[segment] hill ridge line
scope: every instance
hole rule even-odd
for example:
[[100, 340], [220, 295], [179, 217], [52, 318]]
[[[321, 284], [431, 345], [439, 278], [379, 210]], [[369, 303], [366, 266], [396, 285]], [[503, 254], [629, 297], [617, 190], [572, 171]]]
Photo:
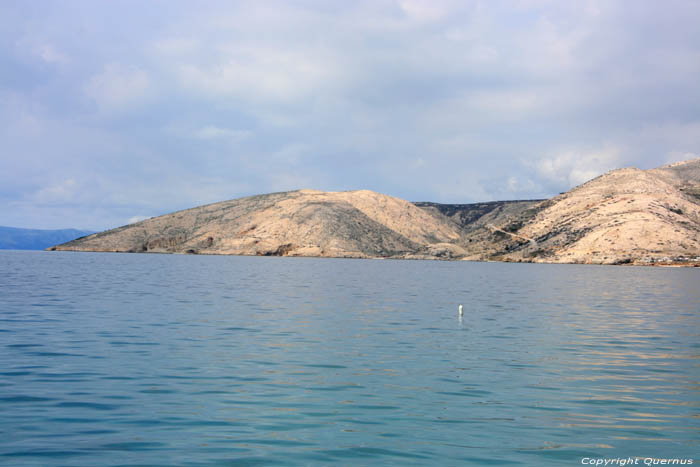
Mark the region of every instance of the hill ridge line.
[[54, 246], [52, 250], [306, 256], [368, 258], [442, 259], [525, 262], [664, 265], [700, 265], [700, 158], [647, 170], [632, 168], [616, 169], [594, 178], [550, 199], [496, 201], [462, 204], [412, 202], [367, 190], [353, 190], [330, 192], [307, 189], [256, 195], [212, 203], [159, 216]]

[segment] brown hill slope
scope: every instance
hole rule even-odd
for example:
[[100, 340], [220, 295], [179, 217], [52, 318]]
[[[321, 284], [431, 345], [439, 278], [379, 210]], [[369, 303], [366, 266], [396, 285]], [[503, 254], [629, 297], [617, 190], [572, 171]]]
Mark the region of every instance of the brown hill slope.
[[54, 247], [58, 250], [88, 251], [155, 252], [217, 254], [352, 257], [374, 258], [379, 257], [416, 258], [459, 257], [465, 253], [459, 246], [461, 235], [460, 228], [442, 216], [427, 212], [406, 201], [369, 191], [331, 192], [302, 190], [255, 196], [212, 204], [169, 214], [82, 238]]
[[697, 195], [700, 184], [700, 158], [647, 171], [631, 168], [614, 170], [539, 205], [531, 217], [523, 219], [515, 219], [498, 226], [501, 232], [493, 230], [490, 258], [514, 261], [614, 264], [627, 263], [642, 264], [665, 263], [700, 263], [700, 200]]

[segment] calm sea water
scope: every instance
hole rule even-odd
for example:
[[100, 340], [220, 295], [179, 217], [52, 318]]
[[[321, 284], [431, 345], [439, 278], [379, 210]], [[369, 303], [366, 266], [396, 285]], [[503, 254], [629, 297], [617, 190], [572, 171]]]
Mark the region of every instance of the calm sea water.
[[[687, 269], [448, 262], [194, 256], [0, 251], [0, 465], [580, 465], [583, 457], [699, 458], [700, 450], [700, 269]], [[465, 304], [464, 320], [458, 320], [457, 304]]]

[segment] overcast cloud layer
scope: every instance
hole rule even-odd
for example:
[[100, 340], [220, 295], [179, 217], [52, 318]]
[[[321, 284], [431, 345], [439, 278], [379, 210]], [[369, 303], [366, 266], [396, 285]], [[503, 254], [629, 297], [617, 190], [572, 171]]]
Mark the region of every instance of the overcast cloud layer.
[[177, 2], [3, 1], [0, 5], [0, 224], [24, 227], [102, 229], [196, 205], [260, 193], [306, 188], [326, 190], [370, 189], [406, 199], [459, 203], [490, 200], [549, 197], [615, 167], [632, 166], [647, 168], [700, 155], [700, 1], [466, 1], [372, 0], [364, 2], [326, 1]]

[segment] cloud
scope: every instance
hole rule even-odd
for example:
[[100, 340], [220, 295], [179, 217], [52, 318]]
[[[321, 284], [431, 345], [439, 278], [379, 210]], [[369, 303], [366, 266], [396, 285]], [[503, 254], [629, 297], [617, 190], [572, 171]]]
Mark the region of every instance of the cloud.
[[148, 219], [148, 216], [132, 216], [134, 217], [130, 217], [127, 221], [126, 224], [131, 224], [142, 221], [143, 220]]
[[666, 154], [666, 163], [669, 164], [679, 162], [687, 161], [695, 159], [700, 158], [700, 152], [698, 153], [687, 152], [683, 153], [678, 151], [672, 151]]
[[230, 44], [226, 46], [220, 46], [221, 56], [216, 62], [204, 65], [189, 63], [181, 65], [176, 72], [185, 91], [194, 91], [201, 94], [214, 97], [229, 97], [247, 101], [256, 100], [277, 100], [288, 101], [308, 96], [333, 78], [332, 60], [289, 48], [252, 45]]
[[223, 2], [192, 3], [172, 0], [165, 16], [160, 3], [144, 3], [135, 17], [121, 5], [81, 3], [69, 7], [49, 1], [40, 9], [25, 3], [0, 2], [0, 137], [3, 142], [0, 177], [0, 217], [28, 226], [56, 221], [94, 228], [228, 198], [303, 186], [329, 190], [367, 188], [408, 199], [459, 202], [551, 196], [612, 168], [631, 165], [646, 169], [700, 152], [700, 37], [695, 33], [699, 2], [636, 3], [633, 12], [625, 1], [556, 2], [547, 0], [435, 1], [406, 0]]
[[595, 151], [567, 150], [558, 151], [555, 155], [539, 159], [535, 165], [537, 173], [546, 180], [565, 190], [581, 184], [606, 172], [619, 167], [619, 150], [611, 145]]
[[157, 40], [153, 43], [153, 48], [157, 54], [164, 56], [174, 56], [176, 57], [195, 53], [199, 50], [200, 42], [196, 39], [181, 37], [170, 37]]
[[74, 201], [76, 197], [76, 182], [74, 178], [69, 178], [42, 188], [34, 195], [34, 201], [40, 204], [62, 204]]
[[201, 140], [213, 141], [218, 140], [224, 140], [233, 143], [237, 143], [243, 141], [251, 136], [251, 132], [247, 130], [235, 130], [213, 126], [205, 126], [194, 132], [194, 137]]
[[440, 105], [440, 111], [450, 107], [453, 112], [462, 115], [471, 115], [483, 122], [486, 118], [491, 122], [497, 122], [520, 121], [527, 118], [539, 117], [543, 110], [541, 104], [543, 98], [539, 96], [537, 91], [528, 89], [490, 89], [469, 91], [452, 102], [448, 105]]
[[441, 3], [434, 0], [430, 1], [420, 0], [399, 0], [398, 3], [403, 13], [413, 20], [430, 22], [439, 20], [445, 16], [447, 12], [438, 4]]
[[117, 63], [108, 63], [101, 72], [91, 77], [85, 86], [85, 94], [97, 103], [101, 109], [110, 110], [117, 110], [126, 109], [134, 103], [138, 103], [149, 94], [151, 86], [151, 80], [146, 72], [134, 66], [127, 66]]
[[44, 44], [37, 45], [34, 49], [34, 53], [40, 57], [44, 62], [51, 64], [65, 64], [69, 61], [66, 56], [60, 52], [51, 44], [44, 43]]

